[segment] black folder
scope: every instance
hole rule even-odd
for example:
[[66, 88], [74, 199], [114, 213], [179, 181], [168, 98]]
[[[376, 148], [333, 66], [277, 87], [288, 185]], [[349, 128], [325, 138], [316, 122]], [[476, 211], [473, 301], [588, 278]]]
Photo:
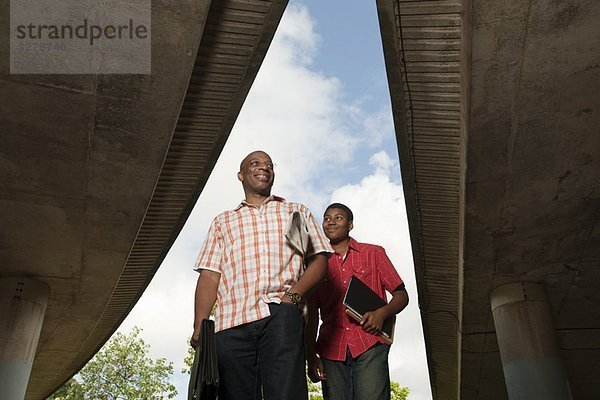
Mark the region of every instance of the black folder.
[[193, 362], [188, 390], [188, 400], [216, 400], [218, 395], [219, 381], [219, 377], [214, 328], [214, 321], [210, 320], [204, 319], [201, 326], [201, 336], [200, 341], [197, 345]]
[[[388, 303], [383, 299], [363, 282], [355, 276], [352, 276], [349, 283], [345, 296], [343, 300], [343, 304], [346, 308], [346, 313], [359, 322], [361, 321], [365, 313], [376, 310]], [[394, 315], [385, 320], [382, 328], [381, 335], [389, 345], [393, 342], [395, 324], [396, 316]]]

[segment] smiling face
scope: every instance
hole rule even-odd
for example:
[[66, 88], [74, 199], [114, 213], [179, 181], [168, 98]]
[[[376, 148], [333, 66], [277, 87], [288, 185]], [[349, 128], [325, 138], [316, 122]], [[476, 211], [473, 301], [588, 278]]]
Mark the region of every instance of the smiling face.
[[349, 220], [348, 216], [344, 210], [340, 208], [328, 208], [325, 213], [322, 226], [325, 234], [333, 245], [349, 238], [349, 231], [353, 229], [353, 222]]
[[248, 202], [250, 197], [268, 197], [274, 182], [275, 175], [273, 162], [267, 153], [260, 151], [255, 151], [245, 157], [240, 166], [240, 172], [238, 172], [238, 178], [242, 183]]

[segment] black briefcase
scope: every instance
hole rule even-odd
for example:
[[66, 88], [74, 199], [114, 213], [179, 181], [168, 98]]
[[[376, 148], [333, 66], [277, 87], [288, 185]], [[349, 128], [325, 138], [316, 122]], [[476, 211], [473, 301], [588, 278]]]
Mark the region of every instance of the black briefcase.
[[204, 319], [201, 326], [201, 337], [195, 349], [195, 353], [188, 390], [188, 400], [216, 400], [218, 397], [219, 377], [214, 328], [214, 321], [210, 320]]

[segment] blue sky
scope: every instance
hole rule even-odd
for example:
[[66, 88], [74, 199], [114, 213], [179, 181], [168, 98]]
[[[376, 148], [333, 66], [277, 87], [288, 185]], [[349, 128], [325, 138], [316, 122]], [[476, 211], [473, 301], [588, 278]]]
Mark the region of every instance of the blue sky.
[[193, 294], [197, 276], [192, 267], [211, 220], [218, 213], [235, 207], [244, 196], [236, 176], [240, 160], [256, 148], [267, 151], [277, 165], [273, 192], [290, 200], [307, 204], [320, 222], [323, 208], [332, 201], [344, 202], [353, 209], [355, 216], [353, 235], [357, 240], [383, 245], [407, 286], [412, 302], [397, 318], [396, 340], [390, 352], [390, 370], [392, 379], [411, 389], [410, 400], [431, 399], [401, 180], [376, 11], [374, 1], [291, 1], [259, 73], [214, 170], [187, 223], [147, 290], [119, 330], [127, 333], [135, 324], [143, 329], [141, 336], [149, 343], [153, 357], [164, 357], [175, 363], [175, 380], [181, 400], [186, 396], [187, 376], [179, 374], [193, 323]]
[[315, 58], [315, 67], [326, 74], [338, 77], [343, 82], [349, 98], [361, 96], [370, 96], [371, 101], [365, 104], [372, 112], [383, 106], [387, 106], [389, 102], [387, 97], [381, 95], [387, 88], [375, 2], [352, 0], [348, 1], [334, 0], [327, 1], [311, 0], [309, 1], [290, 1], [291, 5], [299, 4], [306, 5], [316, 23], [316, 27], [321, 39], [319, 51]]
[[[371, 113], [386, 119], [381, 145], [393, 158], [398, 159], [395, 138], [394, 140], [389, 97], [375, 1], [353, 0], [346, 1], [338, 0], [310, 0], [308, 1], [291, 1], [290, 6], [301, 5], [306, 6], [315, 22], [315, 29], [320, 37], [319, 49], [314, 59], [314, 68], [328, 76], [333, 76], [340, 80], [343, 86], [342, 99], [348, 103], [358, 106], [366, 113]], [[354, 156], [355, 163], [360, 161], [362, 168], [353, 176], [348, 179], [357, 179], [368, 161], [368, 152], [357, 152]]]

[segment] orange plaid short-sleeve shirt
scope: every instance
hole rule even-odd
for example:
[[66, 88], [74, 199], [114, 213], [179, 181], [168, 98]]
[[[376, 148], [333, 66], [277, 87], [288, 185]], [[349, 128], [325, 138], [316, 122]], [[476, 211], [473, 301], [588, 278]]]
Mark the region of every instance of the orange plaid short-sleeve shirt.
[[267, 303], [278, 303], [283, 293], [295, 284], [304, 270], [302, 257], [284, 237], [285, 227], [293, 212], [297, 210], [303, 213], [306, 219], [309, 236], [308, 256], [323, 252], [332, 253], [333, 249], [311, 212], [302, 204], [287, 202], [281, 197], [271, 196], [258, 208], [243, 201], [235, 210], [223, 212], [213, 220], [195, 266], [200, 273], [204, 269], [215, 271], [221, 274], [217, 295], [217, 307], [215, 313], [215, 331], [219, 331], [264, 318], [270, 315]]

